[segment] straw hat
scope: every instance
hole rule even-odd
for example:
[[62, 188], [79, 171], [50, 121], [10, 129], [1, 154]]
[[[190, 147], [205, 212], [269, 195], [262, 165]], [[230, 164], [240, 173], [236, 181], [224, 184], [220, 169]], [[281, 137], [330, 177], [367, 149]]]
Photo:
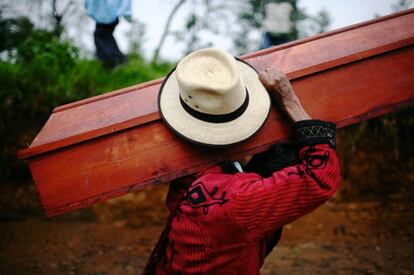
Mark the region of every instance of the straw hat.
[[270, 110], [270, 98], [266, 90], [259, 80], [258, 75], [254, 68], [244, 61], [235, 58], [225, 51], [211, 48], [207, 48], [193, 52], [182, 59], [177, 66], [168, 74], [161, 87], [158, 99], [159, 108], [162, 118], [173, 131], [182, 137], [194, 143], [212, 146], [222, 146], [231, 145], [246, 140], [258, 131], [266, 120]]

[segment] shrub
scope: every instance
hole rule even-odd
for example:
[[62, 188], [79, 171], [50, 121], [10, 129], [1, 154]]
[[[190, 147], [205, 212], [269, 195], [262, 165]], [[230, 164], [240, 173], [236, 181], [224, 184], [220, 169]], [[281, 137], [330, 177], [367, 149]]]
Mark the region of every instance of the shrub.
[[156, 66], [149, 64], [139, 55], [130, 56], [126, 63], [112, 70], [105, 69], [97, 60], [79, 59], [78, 50], [68, 41], [61, 41], [50, 32], [42, 30], [35, 30], [12, 52], [10, 60], [6, 61], [0, 61], [0, 114], [2, 121], [0, 128], [0, 148], [1, 153], [0, 162], [0, 175], [3, 179], [19, 179], [29, 177], [24, 164], [16, 159], [17, 150], [27, 147], [31, 141], [46, 121], [52, 109], [57, 106], [74, 101], [164, 76], [173, 66], [167, 63]]

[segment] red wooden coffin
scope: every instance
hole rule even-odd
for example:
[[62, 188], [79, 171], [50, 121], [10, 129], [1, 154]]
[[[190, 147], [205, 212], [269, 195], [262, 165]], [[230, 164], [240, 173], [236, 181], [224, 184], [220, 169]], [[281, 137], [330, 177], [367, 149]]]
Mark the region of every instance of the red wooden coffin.
[[[156, 102], [161, 79], [141, 84], [55, 108], [50, 118], [28, 148], [19, 151], [19, 158], [28, 160], [37, 191], [47, 216], [52, 216], [83, 207], [142, 188], [147, 185], [165, 182], [197, 171], [227, 158], [234, 158], [263, 151], [272, 144], [288, 139], [291, 133], [290, 126], [274, 107], [263, 128], [252, 138], [241, 144], [221, 150], [196, 146], [180, 139], [168, 129], [160, 119]], [[305, 108], [312, 117], [336, 122], [339, 128], [410, 105], [414, 102], [414, 9], [399, 13], [246, 55], [241, 57], [260, 71], [272, 67], [278, 67], [289, 75], [295, 89]]]

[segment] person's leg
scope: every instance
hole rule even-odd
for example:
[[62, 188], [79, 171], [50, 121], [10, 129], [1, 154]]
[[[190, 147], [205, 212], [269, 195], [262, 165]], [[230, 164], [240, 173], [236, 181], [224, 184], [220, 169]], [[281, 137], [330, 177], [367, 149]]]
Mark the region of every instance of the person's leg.
[[96, 54], [99, 60], [101, 60], [105, 66], [113, 67], [117, 64], [121, 63], [125, 61], [125, 57], [119, 49], [117, 44], [113, 36], [113, 32], [115, 28], [118, 23], [118, 19], [114, 23], [110, 24], [106, 24], [96, 23], [96, 28], [94, 33], [94, 37], [96, 48]]
[[268, 37], [270, 37], [270, 43], [273, 47], [274, 46], [286, 43], [290, 41], [288, 34], [280, 34], [276, 35], [272, 35]]
[[264, 34], [262, 43], [260, 49], [264, 49], [269, 47], [272, 46], [269, 33], [265, 32], [265, 34]]
[[116, 26], [119, 22], [118, 18], [111, 26], [112, 27], [111, 34], [111, 38], [110, 36], [111, 42], [111, 50], [114, 62], [118, 64], [123, 63], [125, 60], [125, 55], [121, 52], [113, 35], [114, 29], [115, 31]]
[[96, 55], [99, 60], [104, 63], [108, 60], [107, 59], [105, 48], [105, 37], [106, 29], [104, 24], [96, 23], [96, 25], [94, 33], [94, 40], [96, 48]]

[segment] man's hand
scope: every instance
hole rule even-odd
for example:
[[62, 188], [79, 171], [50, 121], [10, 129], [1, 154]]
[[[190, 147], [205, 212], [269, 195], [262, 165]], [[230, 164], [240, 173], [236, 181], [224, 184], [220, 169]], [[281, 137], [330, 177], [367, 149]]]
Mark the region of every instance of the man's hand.
[[267, 69], [259, 74], [259, 78], [263, 84], [269, 92], [271, 96], [275, 99], [281, 104], [292, 102], [298, 99], [295, 94], [287, 76], [283, 72], [276, 69]]
[[287, 76], [282, 72], [276, 69], [271, 68], [264, 71], [259, 74], [259, 78], [262, 83], [266, 88], [271, 96], [273, 98], [278, 102], [280, 106], [286, 113], [290, 117], [293, 122], [297, 122], [303, 120], [311, 119], [310, 117], [303, 108], [291, 85]]

